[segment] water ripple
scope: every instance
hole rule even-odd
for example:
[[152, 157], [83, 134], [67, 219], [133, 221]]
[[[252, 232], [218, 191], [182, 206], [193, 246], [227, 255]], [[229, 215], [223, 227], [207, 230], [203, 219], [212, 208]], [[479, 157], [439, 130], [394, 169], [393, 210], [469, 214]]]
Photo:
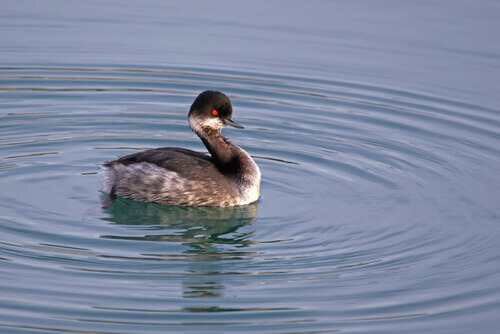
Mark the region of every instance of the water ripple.
[[[348, 82], [247, 72], [181, 68], [123, 68], [1, 67], [0, 72], [0, 121], [0, 197], [0, 254], [2, 290], [0, 329], [92, 333], [165, 332], [209, 326], [216, 331], [313, 332], [366, 331], [376, 322], [381, 330], [418, 323], [422, 331], [434, 328], [439, 321], [460, 323], [476, 312], [498, 309], [498, 275], [495, 269], [498, 234], [494, 221], [498, 221], [498, 160], [500, 156], [500, 118], [496, 110], [412, 92]], [[99, 198], [99, 164], [118, 155], [159, 146], [179, 146], [205, 152], [197, 137], [188, 130], [186, 118], [187, 108], [200, 90], [220, 89], [232, 98], [236, 117], [248, 130], [225, 132], [255, 158], [263, 171], [262, 198], [254, 205], [232, 208], [179, 208], [119, 199], [110, 209], [82, 222], [79, 217]]]

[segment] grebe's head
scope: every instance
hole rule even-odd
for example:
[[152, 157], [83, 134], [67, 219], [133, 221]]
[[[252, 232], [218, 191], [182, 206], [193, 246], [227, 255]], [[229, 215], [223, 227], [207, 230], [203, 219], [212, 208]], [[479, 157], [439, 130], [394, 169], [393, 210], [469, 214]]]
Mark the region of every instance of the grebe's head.
[[196, 98], [191, 107], [188, 116], [189, 124], [192, 130], [197, 133], [201, 133], [203, 129], [210, 130], [219, 130], [228, 125], [237, 128], [243, 129], [244, 127], [232, 120], [232, 107], [230, 99], [224, 94], [218, 91], [212, 91], [208, 90], [203, 92]]

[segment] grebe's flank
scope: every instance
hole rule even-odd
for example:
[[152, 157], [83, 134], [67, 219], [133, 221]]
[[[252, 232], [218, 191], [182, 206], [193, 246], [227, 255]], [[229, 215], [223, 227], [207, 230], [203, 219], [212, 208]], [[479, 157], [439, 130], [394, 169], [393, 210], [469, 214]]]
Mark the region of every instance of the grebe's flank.
[[191, 107], [188, 116], [189, 126], [200, 138], [210, 153], [209, 155], [186, 149], [169, 147], [152, 149], [126, 156], [104, 164], [103, 191], [109, 194], [102, 207], [109, 207], [117, 196], [141, 201], [180, 206], [229, 206], [250, 204], [259, 198], [261, 174], [258, 166], [247, 152], [227, 140], [220, 132], [227, 125], [237, 128], [244, 128], [232, 120], [232, 106], [229, 98], [223, 93], [216, 91], [204, 91], [196, 98]]

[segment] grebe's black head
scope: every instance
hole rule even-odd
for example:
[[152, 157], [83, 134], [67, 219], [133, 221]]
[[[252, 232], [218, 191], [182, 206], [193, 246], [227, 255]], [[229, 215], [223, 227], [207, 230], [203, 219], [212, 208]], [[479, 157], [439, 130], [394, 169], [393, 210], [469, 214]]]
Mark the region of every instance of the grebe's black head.
[[198, 133], [204, 128], [219, 130], [228, 125], [237, 128], [243, 129], [244, 127], [232, 120], [232, 107], [230, 99], [224, 94], [218, 91], [212, 91], [208, 90], [203, 92], [196, 98], [191, 107], [188, 116], [189, 124], [192, 130]]

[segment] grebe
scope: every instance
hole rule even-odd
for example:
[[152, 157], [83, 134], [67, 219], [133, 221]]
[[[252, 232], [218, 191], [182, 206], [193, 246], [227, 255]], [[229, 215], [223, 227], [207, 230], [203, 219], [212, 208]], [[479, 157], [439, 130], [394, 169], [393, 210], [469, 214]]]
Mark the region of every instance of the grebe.
[[105, 174], [103, 180], [103, 191], [109, 195], [102, 205], [105, 209], [111, 205], [117, 196], [145, 202], [154, 202], [167, 205], [184, 206], [219, 206], [223, 207], [248, 204], [257, 200], [259, 196], [261, 173], [258, 166], [246, 151], [228, 141], [219, 131], [227, 125], [241, 129], [245, 128], [232, 120], [232, 107], [230, 99], [223, 93], [216, 91], [204, 91], [195, 100], [191, 106], [188, 116], [189, 126], [201, 139], [211, 156], [187, 149], [169, 147], [152, 149], [122, 157], [104, 164]]

